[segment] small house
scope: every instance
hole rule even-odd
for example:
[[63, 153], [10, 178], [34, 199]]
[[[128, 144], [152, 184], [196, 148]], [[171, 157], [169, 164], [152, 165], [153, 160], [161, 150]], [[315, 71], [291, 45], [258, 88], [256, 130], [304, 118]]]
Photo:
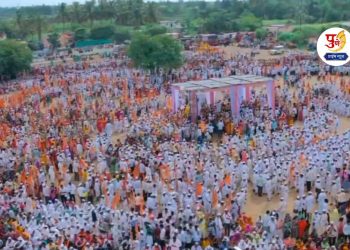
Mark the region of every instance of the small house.
[[181, 23], [179, 21], [175, 20], [163, 20], [165, 21], [160, 21], [160, 25], [164, 27], [169, 31], [167, 32], [174, 33], [179, 33], [181, 32], [183, 28]]

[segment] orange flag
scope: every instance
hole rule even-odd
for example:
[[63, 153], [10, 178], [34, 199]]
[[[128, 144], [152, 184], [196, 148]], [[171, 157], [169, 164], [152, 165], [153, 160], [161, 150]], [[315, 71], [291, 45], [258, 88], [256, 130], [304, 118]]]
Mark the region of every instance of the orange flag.
[[167, 108], [169, 111], [172, 110], [173, 106], [173, 102], [171, 97], [169, 95], [166, 99], [166, 104]]
[[202, 195], [203, 191], [203, 187], [202, 183], [198, 183], [196, 187], [196, 195], [197, 197]]
[[113, 199], [111, 208], [114, 209], [116, 209], [120, 202], [121, 198], [121, 197], [118, 191], [116, 191]]
[[135, 178], [139, 177], [140, 173], [140, 167], [141, 166], [137, 165], [134, 167], [133, 174], [134, 179]]
[[5, 100], [4, 99], [0, 99], [0, 108], [5, 108], [6, 104], [5, 105]]
[[218, 204], [218, 195], [216, 190], [213, 190], [212, 195], [212, 205], [214, 209]]
[[129, 99], [128, 94], [128, 84], [127, 80], [124, 80], [123, 83], [123, 88], [122, 92], [123, 90], [123, 95], [124, 101], [127, 101]]
[[225, 183], [226, 185], [230, 185], [231, 183], [231, 176], [228, 174], [225, 178]]

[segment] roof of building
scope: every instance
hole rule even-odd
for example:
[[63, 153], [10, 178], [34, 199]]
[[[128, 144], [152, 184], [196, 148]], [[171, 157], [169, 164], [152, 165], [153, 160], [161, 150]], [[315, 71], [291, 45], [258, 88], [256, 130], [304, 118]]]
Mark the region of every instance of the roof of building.
[[222, 78], [212, 78], [207, 80], [191, 81], [180, 83], [175, 83], [171, 85], [177, 88], [178, 88], [182, 91], [201, 91], [211, 89], [227, 88], [234, 85], [238, 85], [259, 84], [265, 82], [273, 81], [273, 79], [268, 77], [259, 76], [253, 75], [233, 75], [235, 76], [231, 76]]

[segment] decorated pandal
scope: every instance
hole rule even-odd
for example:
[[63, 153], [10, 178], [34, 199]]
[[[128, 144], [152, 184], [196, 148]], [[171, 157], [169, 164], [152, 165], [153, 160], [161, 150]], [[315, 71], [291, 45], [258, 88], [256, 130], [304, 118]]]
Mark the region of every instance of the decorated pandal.
[[275, 110], [275, 86], [272, 78], [250, 75], [239, 75], [237, 76], [233, 76], [222, 78], [216, 78], [199, 81], [192, 81], [181, 83], [176, 83], [171, 85], [173, 104], [173, 112], [177, 112], [182, 104], [180, 104], [180, 95], [187, 95], [187, 99], [190, 107], [191, 117], [192, 121], [195, 122], [202, 106], [198, 101], [200, 96], [204, 96], [205, 100], [208, 105], [214, 105], [217, 100], [214, 99], [216, 94], [218, 97], [219, 92], [224, 92], [229, 93], [230, 98], [231, 116], [237, 118], [240, 114], [240, 106], [246, 101], [250, 101], [252, 88], [256, 87], [261, 88], [262, 86], [266, 87], [269, 107], [274, 115]]

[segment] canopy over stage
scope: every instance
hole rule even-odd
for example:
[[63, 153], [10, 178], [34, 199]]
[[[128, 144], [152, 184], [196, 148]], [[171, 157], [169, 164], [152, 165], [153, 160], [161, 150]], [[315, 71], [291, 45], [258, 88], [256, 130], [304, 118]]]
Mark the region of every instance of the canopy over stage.
[[177, 112], [180, 107], [179, 101], [180, 93], [184, 94], [189, 94], [192, 121], [195, 121], [198, 114], [197, 93], [205, 93], [208, 104], [212, 105], [215, 104], [215, 92], [220, 91], [228, 91], [230, 97], [232, 117], [238, 117], [240, 114], [240, 107], [243, 101], [250, 100], [251, 91], [253, 87], [266, 86], [269, 106], [274, 114], [275, 110], [275, 91], [274, 80], [271, 78], [253, 75], [236, 75], [223, 78], [212, 78], [207, 80], [193, 81], [172, 84], [173, 112]]

